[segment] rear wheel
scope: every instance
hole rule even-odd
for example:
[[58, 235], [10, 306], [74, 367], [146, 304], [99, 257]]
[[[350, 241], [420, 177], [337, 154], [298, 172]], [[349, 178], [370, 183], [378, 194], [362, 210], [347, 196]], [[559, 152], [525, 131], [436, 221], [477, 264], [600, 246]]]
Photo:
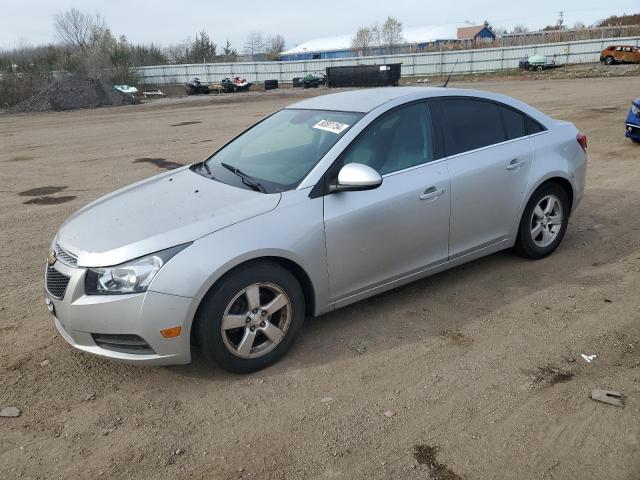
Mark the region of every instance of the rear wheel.
[[570, 211], [569, 201], [566, 193], [562, 187], [555, 183], [547, 183], [538, 188], [531, 197], [524, 211], [520, 224], [515, 249], [518, 254], [526, 258], [539, 259], [551, 254], [559, 245], [565, 235]]
[[297, 336], [304, 321], [305, 311], [304, 293], [296, 279], [288, 270], [273, 262], [260, 262], [241, 267], [227, 276], [210, 292], [199, 310], [197, 335], [204, 357], [229, 371], [237, 373], [247, 373], [261, 369], [274, 363], [286, 354]]

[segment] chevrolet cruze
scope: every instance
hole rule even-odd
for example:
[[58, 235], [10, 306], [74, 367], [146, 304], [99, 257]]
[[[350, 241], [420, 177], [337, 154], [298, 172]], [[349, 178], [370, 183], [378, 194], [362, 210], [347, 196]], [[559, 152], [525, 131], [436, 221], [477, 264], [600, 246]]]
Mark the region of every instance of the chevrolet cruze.
[[510, 247], [526, 258], [539, 259], [551, 254], [563, 239], [569, 218], [582, 199], [585, 184], [587, 140], [571, 123], [556, 120], [519, 101], [499, 94], [446, 88], [392, 87], [331, 94], [301, 101], [264, 118], [200, 163], [167, 172], [124, 188], [91, 203], [70, 217], [60, 228], [51, 245], [45, 270], [46, 302], [59, 332], [71, 345], [83, 351], [111, 359], [153, 365], [190, 363], [193, 346], [197, 346], [208, 360], [234, 372], [250, 372], [274, 363], [287, 352], [300, 332], [305, 318], [322, 314], [417, 279]]

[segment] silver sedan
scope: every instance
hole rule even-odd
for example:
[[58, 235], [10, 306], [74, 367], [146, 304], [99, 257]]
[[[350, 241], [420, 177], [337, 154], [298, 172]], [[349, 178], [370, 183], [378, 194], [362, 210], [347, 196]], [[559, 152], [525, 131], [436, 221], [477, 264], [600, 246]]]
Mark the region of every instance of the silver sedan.
[[551, 254], [563, 240], [569, 217], [583, 197], [586, 169], [586, 139], [571, 123], [555, 120], [521, 102], [502, 95], [470, 90], [408, 87], [352, 91], [316, 97], [296, 103], [261, 120], [200, 163], [158, 175], [105, 196], [81, 209], [60, 227], [48, 254], [45, 277], [46, 302], [59, 332], [72, 346], [89, 353], [121, 361], [157, 365], [189, 363], [193, 346], [197, 346], [208, 360], [234, 372], [251, 372], [278, 361], [294, 343], [306, 317], [317, 316], [406, 283], [510, 247], [526, 258], [539, 259]]

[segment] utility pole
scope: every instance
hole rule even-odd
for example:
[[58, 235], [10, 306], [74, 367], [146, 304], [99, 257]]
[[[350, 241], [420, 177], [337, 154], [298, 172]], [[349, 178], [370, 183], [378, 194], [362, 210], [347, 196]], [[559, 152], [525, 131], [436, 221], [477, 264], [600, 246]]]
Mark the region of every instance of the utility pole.
[[564, 21], [564, 11], [560, 10], [562, 11], [559, 11], [559, 16], [557, 22], [557, 26], [560, 28], [558, 29], [562, 29]]

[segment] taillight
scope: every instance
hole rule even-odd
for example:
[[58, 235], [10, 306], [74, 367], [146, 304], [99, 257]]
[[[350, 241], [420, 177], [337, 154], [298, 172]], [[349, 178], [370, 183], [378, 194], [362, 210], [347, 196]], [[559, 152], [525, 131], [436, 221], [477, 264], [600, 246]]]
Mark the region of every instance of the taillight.
[[585, 135], [582, 133], [578, 133], [577, 136], [577, 140], [580, 145], [586, 154], [588, 144], [586, 135]]

